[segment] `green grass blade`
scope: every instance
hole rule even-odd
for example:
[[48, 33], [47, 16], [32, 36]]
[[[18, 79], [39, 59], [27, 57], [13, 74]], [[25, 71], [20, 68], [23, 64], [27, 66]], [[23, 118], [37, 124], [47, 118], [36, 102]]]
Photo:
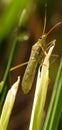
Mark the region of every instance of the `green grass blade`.
[[3, 84], [1, 85], [0, 92], [1, 93], [4, 86], [6, 82], [9, 72], [10, 67], [13, 59], [14, 54], [17, 41], [17, 39], [15, 39], [12, 45], [10, 54], [9, 59], [6, 70], [5, 69], [5, 73], [2, 81], [3, 81]]
[[1, 81], [0, 84], [0, 94], [2, 91], [3, 87], [2, 86], [4, 85], [4, 81]]
[[4, 101], [5, 95], [6, 97], [7, 90], [7, 86], [5, 86], [3, 91], [2, 92], [0, 96], [0, 105], [1, 107]]
[[56, 80], [53, 91], [52, 96], [50, 103], [49, 109], [47, 115], [43, 130], [57, 130], [58, 125], [61, 113], [62, 109], [62, 60], [61, 60], [58, 72]]

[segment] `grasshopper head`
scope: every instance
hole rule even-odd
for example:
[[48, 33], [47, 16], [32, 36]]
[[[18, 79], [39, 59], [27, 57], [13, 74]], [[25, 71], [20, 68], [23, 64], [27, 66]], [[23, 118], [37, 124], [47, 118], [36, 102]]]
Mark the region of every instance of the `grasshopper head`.
[[43, 47], [46, 41], [47, 35], [45, 34], [43, 34], [40, 38], [39, 40], [42, 45]]

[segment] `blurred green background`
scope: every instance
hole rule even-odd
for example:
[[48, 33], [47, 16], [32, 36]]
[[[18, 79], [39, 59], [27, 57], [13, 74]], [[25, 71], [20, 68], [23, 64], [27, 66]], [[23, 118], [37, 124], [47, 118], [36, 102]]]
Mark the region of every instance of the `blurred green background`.
[[[43, 28], [44, 24], [45, 8], [45, 0], [22, 0], [0, 0], [0, 82], [4, 76], [4, 75], [9, 58], [9, 57], [11, 50], [12, 45], [13, 47], [13, 43], [17, 38], [17, 43], [15, 46], [15, 48], [11, 66], [12, 67], [22, 63], [28, 61], [29, 58], [32, 45], [39, 39], [42, 33]], [[21, 87], [21, 83], [20, 85], [13, 111], [11, 117], [10, 122], [8, 128], [8, 130], [20, 130], [18, 129], [26, 130], [28, 129], [30, 117], [32, 106], [33, 99], [35, 87], [36, 75], [35, 77], [33, 87], [29, 94], [25, 95], [23, 93]], [[53, 87], [54, 82], [57, 74], [58, 68], [62, 54], [62, 25], [58, 27], [48, 36], [47, 41], [47, 43], [54, 39], [56, 39], [56, 45], [53, 53], [58, 55], [59, 56], [58, 58], [52, 57], [51, 56], [50, 73], [50, 80], [47, 99], [46, 102], [44, 118], [45, 118], [49, 103]], [[56, 1], [58, 0], [47, 0], [47, 14], [46, 19], [47, 17], [46, 30], [46, 34], [50, 29], [50, 28], [56, 24], [57, 22], [62, 21], [62, 0]], [[26, 66], [24, 66], [20, 68], [11, 72], [9, 70], [9, 73], [6, 80], [6, 85], [7, 83], [8, 88], [12, 85], [17, 78], [18, 75], [20, 75], [22, 81], [23, 74]], [[62, 117], [61, 117], [58, 130], [62, 130]], [[54, 61], [55, 59], [55, 63]]]

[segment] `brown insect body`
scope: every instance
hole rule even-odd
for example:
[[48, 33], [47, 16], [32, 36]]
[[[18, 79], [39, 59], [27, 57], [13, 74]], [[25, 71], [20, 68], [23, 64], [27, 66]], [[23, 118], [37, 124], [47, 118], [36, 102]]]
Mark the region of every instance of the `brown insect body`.
[[[40, 62], [42, 58], [42, 51], [43, 51], [45, 55], [47, 53], [44, 51], [44, 47], [46, 40], [46, 39], [48, 36], [54, 29], [62, 24], [62, 21], [57, 23], [58, 24], [56, 24], [49, 30], [47, 34], [43, 34], [45, 33], [46, 23], [46, 11], [47, 3], [45, 3], [45, 12], [44, 23], [44, 27], [42, 35], [43, 33], [42, 37], [38, 40], [39, 41], [35, 43], [32, 47], [31, 53], [30, 56], [27, 67], [26, 68], [22, 81], [22, 89], [25, 94], [27, 94], [30, 90], [31, 89], [34, 78], [36, 71], [36, 69], [39, 62], [40, 64]], [[12, 71], [26, 64], [28, 62], [24, 63], [15, 67], [11, 68], [10, 72], [11, 71]], [[52, 44], [54, 40], [50, 42], [49, 45], [51, 45]]]
[[22, 81], [22, 89], [25, 94], [27, 94], [29, 91], [31, 89], [34, 78], [36, 71], [36, 69], [40, 59], [39, 59], [42, 51], [42, 47], [43, 47], [46, 40], [46, 35], [42, 35], [42, 37], [38, 40], [39, 41], [35, 43], [32, 47], [32, 51], [31, 52], [29, 61], [24, 74]]

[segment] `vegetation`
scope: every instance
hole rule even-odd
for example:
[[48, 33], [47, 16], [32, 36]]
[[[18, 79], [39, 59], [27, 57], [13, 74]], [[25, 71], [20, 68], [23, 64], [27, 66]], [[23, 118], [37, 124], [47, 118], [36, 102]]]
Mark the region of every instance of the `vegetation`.
[[[62, 60], [61, 55], [62, 57], [61, 30], [62, 26], [58, 27], [59, 29], [55, 31], [55, 29], [47, 38], [47, 43], [48, 43], [54, 39], [57, 41], [55, 46], [54, 53], [58, 54], [59, 56], [56, 61], [52, 64], [54, 57], [51, 57], [51, 63], [49, 59], [48, 58], [48, 63], [47, 65], [47, 62], [42, 63], [41, 76], [41, 78], [37, 78], [36, 90], [35, 87], [35, 81], [34, 83], [31, 91], [27, 95], [23, 94], [22, 90], [20, 86], [21, 79], [24, 72], [23, 65], [21, 68], [19, 65], [18, 69], [14, 69], [10, 72], [10, 68], [17, 65], [27, 61], [27, 60], [29, 56], [31, 47], [38, 39], [41, 35], [42, 30], [43, 30], [45, 6], [45, 1], [35, 0], [36, 1], [30, 0], [4, 0], [6, 1], [2, 0], [0, 2], [0, 114], [1, 112], [0, 119], [0, 129], [3, 130], [13, 130], [20, 129], [25, 130], [29, 128], [29, 130], [41, 130], [39, 129], [46, 130], [61, 130], [62, 126], [59, 127], [59, 122], [61, 121], [62, 105]], [[61, 21], [62, 9], [62, 2], [61, 0], [57, 1], [48, 0], [47, 3], [47, 17], [46, 15], [47, 21], [47, 29], [48, 31], [51, 25], [54, 26], [57, 22]], [[42, 59], [44, 62], [48, 54], [47, 52], [47, 55], [42, 54]], [[45, 48], [46, 48], [48, 53], [51, 48], [51, 46], [50, 45], [48, 49], [47, 46], [48, 46], [46, 43]], [[50, 87], [48, 87], [49, 81], [49, 76], [51, 80], [50, 83]], [[43, 121], [43, 116], [45, 112], [45, 118]], [[50, 67], [47, 68], [49, 63]], [[43, 70], [46, 68], [47, 70], [46, 71]], [[35, 91], [35, 97], [34, 94], [34, 89]], [[33, 109], [32, 106], [32, 101], [33, 103]], [[30, 121], [29, 125], [28, 126], [28, 122]], [[38, 73], [39, 75], [40, 71], [40, 69]], [[17, 79], [17, 78], [18, 76], [21, 76]], [[18, 85], [20, 89], [18, 90], [18, 89]], [[11, 121], [10, 119], [9, 121], [10, 117], [11, 115]], [[16, 103], [15, 100], [15, 96], [16, 98]], [[31, 116], [31, 121], [30, 118], [30, 114]], [[15, 126], [14, 122], [16, 122]], [[54, 89], [53, 90], [53, 91], [50, 90]], [[17, 93], [17, 89], [18, 91], [18, 93]], [[16, 93], [17, 94], [17, 98], [16, 95]], [[47, 72], [47, 71], [48, 69], [48, 73]], [[15, 106], [14, 104], [15, 101]], [[32, 110], [32, 115], [31, 113]], [[12, 116], [11, 114], [12, 111]], [[11, 122], [12, 119], [12, 124]]]

